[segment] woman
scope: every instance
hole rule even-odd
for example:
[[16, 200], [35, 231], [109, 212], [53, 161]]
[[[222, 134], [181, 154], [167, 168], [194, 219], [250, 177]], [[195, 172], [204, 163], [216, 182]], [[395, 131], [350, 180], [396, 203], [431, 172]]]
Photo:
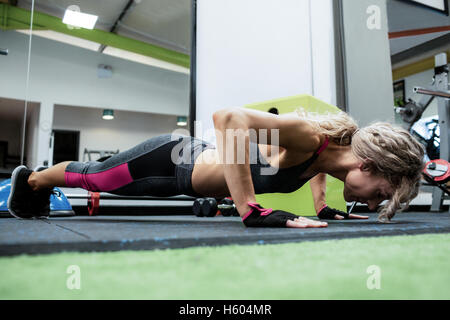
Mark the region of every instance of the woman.
[[[242, 108], [234, 108], [216, 111], [213, 116], [217, 140], [217, 147], [198, 139], [176, 135], [158, 136], [102, 162], [63, 162], [41, 172], [33, 172], [22, 165], [15, 169], [12, 176], [12, 186], [7, 205], [12, 215], [22, 218], [49, 216], [49, 198], [53, 187], [79, 187], [93, 191], [104, 191], [121, 195], [144, 195], [169, 196], [184, 194], [196, 197], [219, 197], [231, 196], [245, 225], [249, 227], [327, 227], [325, 222], [308, 219], [283, 211], [262, 208], [255, 200], [255, 193], [292, 192], [310, 180], [316, 209], [320, 218], [367, 218], [355, 215], [351, 216], [325, 206], [325, 175], [328, 174], [344, 182], [344, 199], [368, 204], [370, 210], [375, 210], [383, 200], [389, 200], [380, 213], [378, 220], [388, 222], [399, 208], [406, 209], [409, 203], [418, 193], [424, 154], [423, 148], [406, 130], [381, 122], [359, 129], [354, 120], [344, 112], [322, 115], [307, 112], [301, 108], [292, 113], [278, 115]], [[263, 169], [274, 169], [272, 174], [262, 174]], [[268, 140], [261, 140], [261, 133], [267, 133]], [[245, 157], [237, 162], [239, 153]], [[278, 138], [278, 143], [271, 144], [274, 138]]]

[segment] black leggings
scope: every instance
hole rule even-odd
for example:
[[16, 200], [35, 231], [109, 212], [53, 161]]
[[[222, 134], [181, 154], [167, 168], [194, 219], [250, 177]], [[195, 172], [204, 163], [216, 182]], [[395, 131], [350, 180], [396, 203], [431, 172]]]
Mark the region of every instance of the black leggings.
[[202, 140], [193, 137], [167, 134], [152, 138], [128, 150], [111, 157], [102, 162], [95, 161], [83, 162], [70, 162], [65, 171], [66, 187], [79, 187], [91, 191], [102, 191], [120, 195], [151, 196], [164, 196], [186, 195], [197, 197], [203, 196], [193, 191], [191, 179], [195, 160], [202, 151], [216, 147]]

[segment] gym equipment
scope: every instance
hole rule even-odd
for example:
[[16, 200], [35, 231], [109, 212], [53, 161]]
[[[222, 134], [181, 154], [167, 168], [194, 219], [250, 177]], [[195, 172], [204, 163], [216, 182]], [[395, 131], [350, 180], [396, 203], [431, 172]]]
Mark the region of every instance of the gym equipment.
[[[59, 188], [55, 187], [54, 192], [50, 197], [50, 216], [74, 216], [75, 214], [67, 198], [64, 194]], [[6, 179], [0, 183], [0, 217], [11, 217], [7, 207], [7, 200], [9, 196], [11, 189], [11, 179]]]
[[[424, 112], [435, 98], [439, 98], [450, 99], [450, 94], [448, 91], [448, 75], [449, 69], [447, 65], [447, 58], [445, 53], [442, 53], [435, 56], [435, 74], [430, 88], [414, 87], [412, 92], [424, 95], [424, 96], [418, 103], [409, 98], [406, 105], [402, 107], [395, 107], [396, 113], [400, 114], [403, 121], [409, 124], [408, 130], [410, 130], [413, 124], [419, 120]], [[445, 100], [443, 101], [439, 101], [439, 103], [443, 102], [445, 105]]]
[[239, 215], [235, 206], [231, 198], [224, 198], [218, 206], [218, 208], [220, 212], [223, 216], [239, 216]]
[[[256, 194], [256, 202], [267, 208], [274, 208], [285, 211], [303, 215], [316, 216], [312, 194], [308, 182], [301, 188], [291, 193], [278, 193]], [[295, 96], [271, 100], [263, 102], [246, 105], [244, 106], [248, 108], [268, 112], [274, 108], [281, 114], [292, 112], [302, 106], [305, 110], [323, 114], [327, 112], [336, 112], [341, 111], [337, 107], [326, 103], [310, 95], [304, 94]], [[327, 188], [326, 199], [329, 206], [345, 212], [347, 212], [347, 205], [343, 197], [343, 182], [331, 176], [327, 175]]]
[[100, 192], [93, 192], [89, 191], [88, 194], [88, 205], [87, 203], [88, 212], [90, 216], [97, 215], [99, 211]]
[[[212, 217], [218, 215], [219, 213], [224, 216], [240, 216], [231, 198], [224, 198], [218, 205], [216, 199], [212, 198], [199, 198], [194, 201], [193, 208], [193, 212], [196, 216], [201, 217]], [[353, 202], [349, 209], [347, 213], [351, 213], [355, 206], [357, 202]]]
[[395, 111], [401, 116], [403, 121], [409, 124], [408, 131], [410, 131], [412, 127], [422, 116], [422, 115], [429, 105], [430, 105], [434, 98], [427, 98], [418, 103], [409, 98], [408, 101], [403, 107], [395, 107]]
[[412, 92], [426, 95], [430, 95], [434, 97], [438, 97], [450, 99], [450, 94], [449, 92], [437, 91], [426, 89], [419, 87], [415, 87]]
[[357, 202], [355, 201], [353, 202], [352, 203], [348, 211], [346, 212], [349, 214], [352, 212]]
[[93, 161], [92, 156], [92, 154], [99, 154], [99, 158], [95, 161], [99, 161], [101, 162], [105, 160], [111, 156], [119, 153], [119, 149], [117, 150], [94, 150], [85, 148], [84, 150], [83, 157], [83, 162], [85, 162], [87, 157], [88, 161]]
[[428, 162], [425, 167], [423, 172], [429, 177], [431, 177], [435, 182], [440, 183], [445, 183], [449, 181], [450, 179], [450, 166], [449, 162], [446, 161], [441, 159], [436, 159], [438, 160], [433, 160]]
[[231, 198], [225, 198], [218, 204], [216, 198], [199, 198], [194, 201], [193, 208], [193, 213], [198, 217], [213, 217], [220, 214], [224, 216], [239, 216], [235, 206]]
[[[450, 139], [449, 135], [450, 131], [448, 126], [450, 119], [450, 97], [448, 76], [449, 70], [447, 63], [447, 57], [446, 53], [441, 53], [435, 56], [435, 66], [432, 86], [429, 88], [414, 87], [413, 91], [424, 96], [419, 103], [414, 103], [411, 99], [405, 107], [396, 107], [396, 112], [400, 114], [405, 122], [409, 124], [408, 130], [411, 130], [413, 124], [420, 119], [423, 113], [433, 100], [437, 98], [438, 106], [439, 142], [439, 156], [442, 160], [446, 161], [450, 160]], [[441, 210], [444, 198], [444, 190], [438, 186], [430, 182], [429, 177], [424, 176], [426, 181], [438, 188], [433, 188], [432, 199], [432, 203], [430, 211], [436, 212]], [[436, 135], [434, 133], [430, 143], [434, 143]], [[430, 159], [434, 156], [431, 153]]]
[[448, 188], [446, 183], [450, 180], [450, 162], [440, 159], [435, 159], [437, 160], [432, 160], [426, 163], [425, 167], [422, 173], [423, 176], [428, 183], [437, 187], [448, 195], [450, 195], [450, 189]]
[[170, 197], [142, 196], [125, 196], [112, 194], [104, 192], [94, 192], [81, 190], [82, 193], [76, 193], [72, 190], [66, 189], [66, 197], [70, 200], [75, 211], [76, 215], [87, 215], [91, 216], [102, 215], [121, 215], [125, 216], [134, 215], [152, 215], [156, 214], [160, 215], [173, 214], [185, 215], [190, 213], [195, 198], [183, 195]]
[[[441, 92], [449, 94], [449, 85], [448, 78], [449, 68], [447, 64], [447, 56], [444, 52], [435, 56], [435, 66], [434, 85], [432, 89], [424, 91], [419, 88], [417, 92], [426, 95], [431, 95], [431, 98], [437, 98], [438, 104], [438, 109], [440, 136], [440, 158], [446, 161], [450, 160], [450, 140], [449, 135], [450, 131], [448, 126], [450, 119], [450, 101], [448, 97], [442, 97]], [[432, 196], [432, 200], [431, 211], [441, 211], [445, 194], [441, 188], [434, 188]]]
[[195, 200], [193, 204], [193, 213], [198, 217], [203, 217], [202, 207], [203, 203], [206, 200], [203, 198], [199, 198]]
[[216, 199], [212, 198], [205, 198], [203, 202], [202, 203], [201, 209], [203, 216], [208, 217], [213, 217], [219, 214], [217, 206], [217, 202]]
[[439, 120], [437, 115], [434, 116], [420, 119], [411, 127], [410, 133], [423, 145], [424, 145], [426, 150], [425, 161], [427, 161], [440, 158], [440, 131]]

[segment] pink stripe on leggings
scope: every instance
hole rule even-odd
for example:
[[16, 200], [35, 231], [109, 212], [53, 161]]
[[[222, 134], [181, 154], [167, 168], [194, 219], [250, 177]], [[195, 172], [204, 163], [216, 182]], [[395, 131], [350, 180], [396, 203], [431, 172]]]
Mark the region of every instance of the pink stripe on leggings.
[[133, 180], [129, 172], [128, 166], [127, 162], [118, 166], [101, 172], [84, 174], [81, 173], [65, 172], [65, 178], [66, 186], [71, 187], [80, 187], [87, 190], [92, 191], [109, 191], [114, 190], [128, 184], [132, 182]]

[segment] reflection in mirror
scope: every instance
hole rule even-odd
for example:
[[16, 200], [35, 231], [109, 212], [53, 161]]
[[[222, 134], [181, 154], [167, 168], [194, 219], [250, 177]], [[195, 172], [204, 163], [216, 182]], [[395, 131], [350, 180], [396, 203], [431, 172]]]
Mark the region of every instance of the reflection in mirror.
[[28, 102], [28, 70], [30, 63], [30, 37], [18, 32], [25, 30], [29, 33], [31, 14], [20, 15], [21, 11], [17, 6], [18, 0], [1, 0], [0, 5], [0, 179], [9, 178], [13, 169], [17, 166], [28, 161], [32, 161], [35, 151], [34, 140], [35, 136], [29, 133], [36, 131], [34, 126], [37, 122], [39, 114], [39, 103]]
[[[30, 117], [31, 124], [30, 143], [34, 145], [24, 163], [31, 168], [40, 165], [50, 165], [69, 160], [88, 160], [86, 151], [123, 151], [151, 137], [181, 129], [189, 130], [186, 124], [178, 126], [178, 117], [187, 117], [189, 112], [189, 54], [188, 50], [190, 23], [190, 1], [166, 0], [101, 0], [97, 1], [81, 0], [35, 0], [34, 5], [30, 72], [29, 99], [39, 105], [36, 118]], [[28, 12], [32, 9], [33, 1], [19, 0], [15, 9]], [[19, 30], [11, 36], [11, 41], [19, 41], [31, 33], [26, 30]], [[87, 17], [94, 21], [93, 27], [84, 24], [82, 19]], [[102, 153], [91, 153], [91, 161], [101, 157]], [[24, 68], [22, 63], [11, 61], [17, 65], [10, 68]], [[68, 13], [72, 20], [66, 20]]]
[[82, 161], [95, 160], [106, 155], [112, 151], [124, 151], [141, 142], [151, 137], [164, 133], [169, 133], [177, 128], [176, 124], [177, 120], [177, 116], [143, 112], [139, 112], [124, 110], [114, 110], [113, 115], [114, 119], [108, 120], [104, 120], [104, 115], [109, 113], [105, 113], [108, 109], [61, 105], [57, 104], [54, 108], [53, 119], [53, 141], [49, 155], [53, 157], [54, 164], [72, 159]]
[[25, 146], [23, 159], [25, 164], [27, 161], [34, 162], [32, 158], [35, 152], [35, 133], [37, 130], [37, 125], [40, 107], [39, 103], [27, 102], [26, 127], [23, 131], [24, 115], [24, 109], [25, 101], [21, 100], [11, 99], [2, 97], [0, 100], [0, 171], [1, 177], [8, 177], [14, 168], [21, 163], [22, 143], [22, 135], [25, 131]]

